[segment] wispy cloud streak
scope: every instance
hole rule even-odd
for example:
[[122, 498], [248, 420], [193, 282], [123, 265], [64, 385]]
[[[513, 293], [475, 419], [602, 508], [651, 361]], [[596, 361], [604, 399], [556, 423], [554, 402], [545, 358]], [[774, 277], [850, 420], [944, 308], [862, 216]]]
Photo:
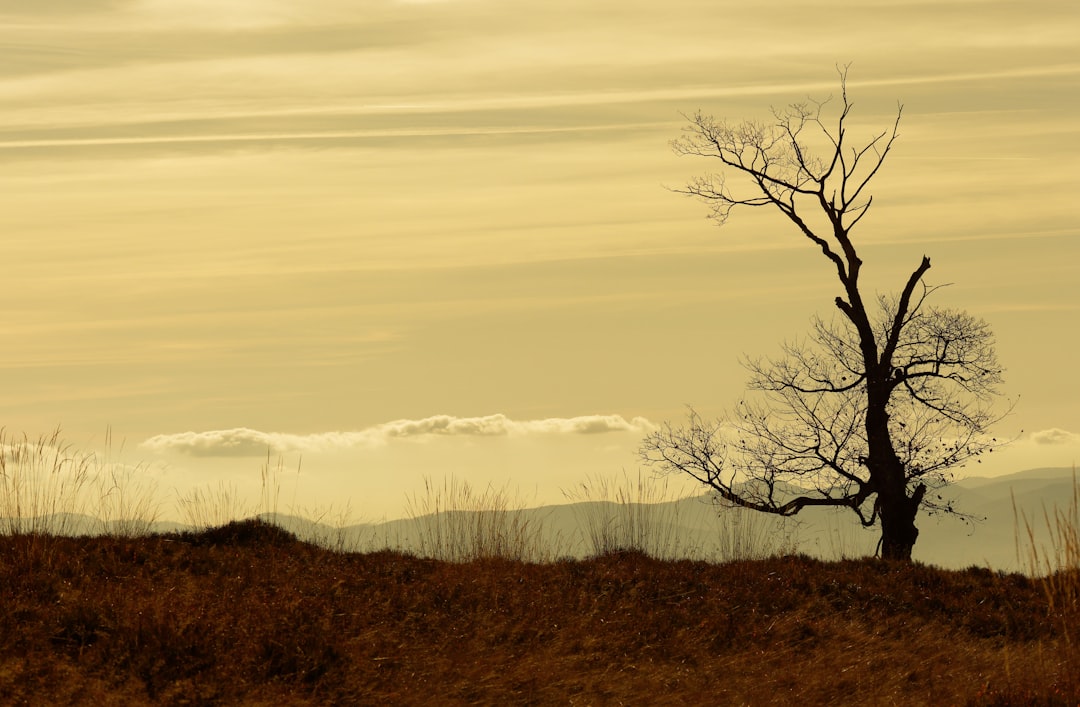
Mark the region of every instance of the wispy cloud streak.
[[585, 125], [562, 127], [531, 126], [514, 128], [470, 128], [373, 130], [335, 131], [290, 133], [272, 133], [141, 136], [102, 138], [77, 138], [14, 140], [0, 140], [0, 149], [38, 148], [43, 147], [87, 147], [200, 143], [258, 142], [293, 142], [367, 139], [486, 135], [517, 135], [590, 132], [597, 132], [658, 127], [663, 123], [629, 123], [613, 125]]

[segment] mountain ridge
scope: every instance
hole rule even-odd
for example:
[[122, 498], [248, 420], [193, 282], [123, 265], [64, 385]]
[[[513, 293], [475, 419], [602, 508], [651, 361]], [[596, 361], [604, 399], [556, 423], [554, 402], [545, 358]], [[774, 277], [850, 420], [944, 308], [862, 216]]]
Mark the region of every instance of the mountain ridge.
[[[500, 518], [491, 510], [444, 511], [440, 514], [337, 525], [286, 513], [258, 514], [305, 540], [344, 550], [367, 551], [391, 548], [422, 554], [436, 541], [449, 540], [452, 534], [474, 534], [477, 522], [517, 522], [515, 533], [532, 533], [534, 545], [546, 545], [546, 558], [586, 556], [619, 544], [643, 543], [646, 551], [666, 558], [725, 559], [734, 551], [752, 553], [799, 552], [826, 559], [873, 555], [878, 537], [876, 529], [863, 529], [854, 514], [836, 509], [809, 508], [794, 518], [785, 519], [714, 503], [709, 493], [654, 503], [643, 503], [590, 500], [507, 510]], [[966, 477], [940, 491], [966, 518], [945, 514], [921, 513], [916, 521], [921, 533], [913, 556], [915, 560], [952, 569], [982, 566], [1005, 571], [1029, 570], [1023, 548], [1034, 542], [1042, 554], [1052, 550], [1052, 537], [1046, 526], [1056, 509], [1066, 512], [1075, 496], [1073, 467], [1041, 467], [995, 477]], [[104, 521], [89, 515], [59, 514], [35, 519], [0, 519], [0, 529], [52, 529], [65, 535], [135, 534], [166, 534], [200, 529], [196, 526], [172, 521]]]

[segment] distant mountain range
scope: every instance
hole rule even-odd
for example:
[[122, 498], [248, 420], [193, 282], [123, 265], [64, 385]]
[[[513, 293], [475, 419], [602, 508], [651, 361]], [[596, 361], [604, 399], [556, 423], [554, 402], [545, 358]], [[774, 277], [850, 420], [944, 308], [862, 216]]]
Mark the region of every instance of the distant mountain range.
[[1066, 514], [1074, 525], [1080, 524], [1080, 516], [1076, 504], [1080, 490], [1075, 486], [1076, 474], [1073, 468], [1039, 468], [992, 478], [972, 477], [961, 480], [946, 490], [960, 511], [987, 519], [968, 526], [953, 517], [924, 517], [916, 524], [922, 529], [914, 555], [920, 561], [945, 567], [962, 568], [973, 564], [1007, 570], [1026, 570], [1031, 543], [1024, 524], [1025, 517], [1034, 535], [1035, 544], [1042, 551], [1051, 549], [1051, 535], [1048, 531], [1048, 521], [1053, 525], [1056, 512]]
[[[519, 551], [526, 559], [545, 560], [591, 555], [598, 551], [635, 546], [661, 557], [686, 557], [719, 561], [776, 552], [798, 552], [830, 559], [874, 554], [878, 538], [877, 529], [863, 529], [852, 512], [809, 508], [791, 520], [717, 505], [705, 495], [661, 503], [646, 504], [587, 501], [502, 512], [480, 509], [340, 527], [281, 513], [268, 518], [303, 539], [339, 549], [366, 551], [390, 548], [447, 557], [461, 557], [481, 546], [489, 548], [500, 542], [503, 553]], [[954, 516], [921, 514], [916, 522], [921, 532], [913, 557], [924, 563], [958, 569], [974, 565], [1007, 571], [1027, 571], [1032, 539], [1041, 553], [1052, 550], [1051, 535], [1047, 529], [1057, 509], [1067, 514], [1075, 497], [1073, 468], [1040, 468], [992, 478], [970, 476], [941, 491], [959, 511], [981, 520], [967, 521]], [[192, 528], [173, 522], [103, 524], [98, 518], [70, 514], [52, 517], [37, 525], [69, 534], [99, 534], [106, 531], [134, 533], [171, 533]], [[0, 528], [9, 528], [8, 521], [0, 519]], [[1074, 509], [1071, 521], [1080, 522]]]

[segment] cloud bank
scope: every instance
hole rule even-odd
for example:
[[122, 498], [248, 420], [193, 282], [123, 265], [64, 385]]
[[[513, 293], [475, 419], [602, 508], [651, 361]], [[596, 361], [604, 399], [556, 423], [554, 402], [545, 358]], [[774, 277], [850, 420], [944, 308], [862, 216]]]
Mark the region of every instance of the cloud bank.
[[141, 442], [141, 447], [159, 453], [175, 453], [204, 457], [248, 457], [261, 456], [271, 452], [322, 452], [352, 448], [382, 446], [395, 439], [461, 436], [482, 437], [501, 437], [535, 435], [573, 435], [627, 432], [643, 434], [655, 428], [646, 418], [636, 417], [628, 420], [619, 415], [598, 415], [519, 421], [513, 420], [502, 414], [478, 417], [459, 417], [439, 415], [417, 420], [396, 420], [356, 431], [331, 432], [302, 435], [262, 431], [244, 428], [158, 435]]
[[1031, 433], [1031, 441], [1040, 445], [1059, 445], [1080, 442], [1080, 435], [1058, 428], [1051, 428], [1049, 429]]

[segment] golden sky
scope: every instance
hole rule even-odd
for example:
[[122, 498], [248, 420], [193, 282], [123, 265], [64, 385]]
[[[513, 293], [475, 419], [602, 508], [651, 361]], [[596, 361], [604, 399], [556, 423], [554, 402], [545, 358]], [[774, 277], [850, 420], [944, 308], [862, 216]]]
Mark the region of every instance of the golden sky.
[[314, 502], [349, 500], [365, 516], [395, 515], [424, 475], [511, 483], [547, 503], [584, 475], [636, 470], [636, 441], [648, 424], [681, 418], [685, 403], [717, 415], [738, 399], [746, 379], [739, 356], [771, 353], [804, 330], [813, 313], [830, 314], [835, 275], [816, 251], [772, 214], [737, 212], [722, 230], [705, 220], [706, 208], [669, 191], [711, 166], [671, 154], [668, 144], [694, 109], [735, 119], [767, 117], [769, 106], [836, 93], [836, 64], [851, 62], [852, 128], [868, 137], [888, 125], [899, 101], [905, 105], [900, 140], [875, 185], [874, 211], [858, 228], [867, 287], [895, 290], [925, 253], [933, 259], [930, 283], [954, 283], [937, 300], [988, 319], [997, 334], [1009, 395], [1020, 402], [998, 431], [1021, 439], [974, 472], [998, 474], [1041, 465], [1068, 466], [1080, 459], [1080, 377], [1075, 376], [1080, 272], [1080, 5], [1060, 0], [796, 1], [442, 0], [0, 0], [0, 230], [3, 246], [0, 425], [33, 435], [61, 426], [80, 447], [100, 443], [107, 426], [127, 441], [127, 455], [154, 465], [167, 489], [256, 475], [269, 445], [292, 465], [303, 454], [302, 488]]

